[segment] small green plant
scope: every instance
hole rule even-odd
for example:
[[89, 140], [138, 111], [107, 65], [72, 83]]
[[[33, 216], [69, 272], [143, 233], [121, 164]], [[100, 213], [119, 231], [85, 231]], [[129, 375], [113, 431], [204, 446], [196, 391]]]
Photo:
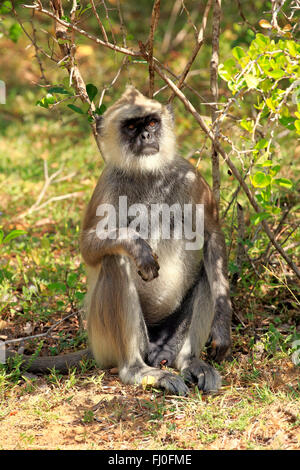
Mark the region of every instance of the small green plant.
[[[300, 71], [299, 67], [300, 53], [300, 45], [292, 38], [290, 33], [284, 31], [278, 39], [278, 32], [272, 32], [270, 36], [258, 33], [247, 48], [237, 46], [232, 49], [232, 56], [219, 66], [219, 75], [227, 84], [232, 93], [231, 108], [236, 106], [239, 126], [236, 130], [239, 141], [231, 142], [232, 151], [242, 163], [243, 169], [249, 176], [251, 186], [261, 210], [251, 216], [251, 221], [254, 226], [259, 224], [264, 218], [273, 222], [279, 221], [287, 207], [287, 201], [294, 188], [294, 181], [280, 175], [282, 168], [281, 156], [286, 150], [278, 137], [280, 128], [285, 129], [284, 134], [295, 141], [300, 134]], [[250, 255], [257, 255], [265, 250], [266, 239], [257, 236], [255, 242], [248, 246]], [[255, 108], [254, 117], [249, 118], [249, 106]], [[292, 211], [297, 211], [300, 207], [296, 205]], [[242, 139], [239, 132], [243, 132]]]
[[82, 419], [82, 421], [86, 424], [92, 423], [94, 420], [94, 412], [91, 410], [85, 410], [84, 415]]

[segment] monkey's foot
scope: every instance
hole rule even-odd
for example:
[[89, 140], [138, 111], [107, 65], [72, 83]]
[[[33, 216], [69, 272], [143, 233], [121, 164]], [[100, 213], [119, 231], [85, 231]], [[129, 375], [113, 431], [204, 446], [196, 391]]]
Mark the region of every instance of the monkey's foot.
[[146, 361], [149, 365], [154, 367], [158, 367], [161, 365], [167, 366], [171, 367], [175, 359], [176, 355], [175, 351], [170, 347], [166, 345], [165, 344], [163, 348], [159, 346], [155, 343], [150, 343], [149, 347], [149, 351], [147, 355], [147, 361]]
[[221, 386], [221, 378], [218, 372], [211, 366], [203, 361], [199, 359], [194, 359], [188, 368], [182, 370], [182, 374], [185, 381], [191, 384], [196, 384], [200, 390], [201, 390], [205, 393], [213, 393], [218, 391]]
[[160, 388], [173, 395], [188, 396], [189, 390], [183, 379], [179, 376], [171, 373], [165, 370], [156, 369], [156, 368], [145, 366], [138, 370], [135, 366], [134, 368], [125, 369], [125, 368], [120, 371], [120, 376], [121, 380], [125, 383], [138, 384], [138, 383], [144, 386], [152, 386], [158, 388]]
[[211, 338], [210, 336], [209, 340], [206, 345], [207, 347], [207, 352], [210, 359], [217, 362], [221, 362], [221, 361], [230, 357], [231, 351], [231, 342], [230, 337], [222, 337], [218, 335], [216, 335], [212, 333]]
[[173, 394], [173, 395], [186, 396], [190, 393], [188, 388], [182, 379], [182, 378], [176, 375], [169, 372], [163, 371], [162, 370], [163, 374], [157, 383], [157, 386], [163, 389], [167, 392]]

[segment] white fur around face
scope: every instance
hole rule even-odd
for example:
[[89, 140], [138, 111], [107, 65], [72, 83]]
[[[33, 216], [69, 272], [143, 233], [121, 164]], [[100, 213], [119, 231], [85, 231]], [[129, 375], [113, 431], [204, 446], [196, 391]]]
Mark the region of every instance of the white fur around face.
[[[176, 141], [173, 128], [173, 120], [169, 111], [158, 102], [147, 98], [133, 88], [129, 87], [120, 99], [110, 108], [106, 112], [103, 117], [104, 121], [103, 123], [100, 141], [101, 151], [106, 162], [109, 164], [128, 171], [137, 171], [141, 172], [146, 171], [158, 171], [166, 166], [173, 160], [176, 150]], [[122, 144], [121, 140], [120, 127], [122, 120], [135, 117], [148, 115], [152, 113], [156, 113], [160, 115], [162, 126], [162, 132], [160, 142], [160, 151], [152, 155], [142, 155], [138, 157], [134, 155]]]

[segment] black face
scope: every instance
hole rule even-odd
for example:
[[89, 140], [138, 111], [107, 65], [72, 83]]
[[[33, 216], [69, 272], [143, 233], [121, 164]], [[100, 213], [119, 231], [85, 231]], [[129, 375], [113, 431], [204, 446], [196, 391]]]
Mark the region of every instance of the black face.
[[137, 156], [144, 155], [151, 155], [157, 153], [159, 150], [159, 141], [161, 126], [161, 122], [160, 117], [156, 114], [152, 114], [145, 117], [131, 119], [124, 121], [121, 127], [122, 136], [125, 140], [133, 154]]

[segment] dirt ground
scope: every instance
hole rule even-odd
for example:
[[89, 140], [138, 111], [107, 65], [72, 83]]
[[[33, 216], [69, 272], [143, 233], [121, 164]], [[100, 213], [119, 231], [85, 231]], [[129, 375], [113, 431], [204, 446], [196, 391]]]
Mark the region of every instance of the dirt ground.
[[[299, 379], [299, 369], [286, 363], [285, 368], [288, 375], [278, 374], [271, 385], [272, 394], [264, 387], [248, 389], [226, 384], [219, 395], [205, 397], [195, 390], [186, 398], [167, 396], [160, 392], [121, 384], [118, 377], [107, 372], [103, 375], [87, 375], [74, 382], [74, 376], [61, 378], [54, 383], [45, 377], [37, 378], [34, 385], [27, 379], [12, 390], [8, 401], [1, 404], [2, 418], [0, 422], [0, 449], [7, 449], [146, 449], [300, 449], [300, 430], [299, 399], [294, 399], [286, 393], [286, 386], [297, 383]], [[229, 371], [227, 375], [227, 382], [234, 375]]]

